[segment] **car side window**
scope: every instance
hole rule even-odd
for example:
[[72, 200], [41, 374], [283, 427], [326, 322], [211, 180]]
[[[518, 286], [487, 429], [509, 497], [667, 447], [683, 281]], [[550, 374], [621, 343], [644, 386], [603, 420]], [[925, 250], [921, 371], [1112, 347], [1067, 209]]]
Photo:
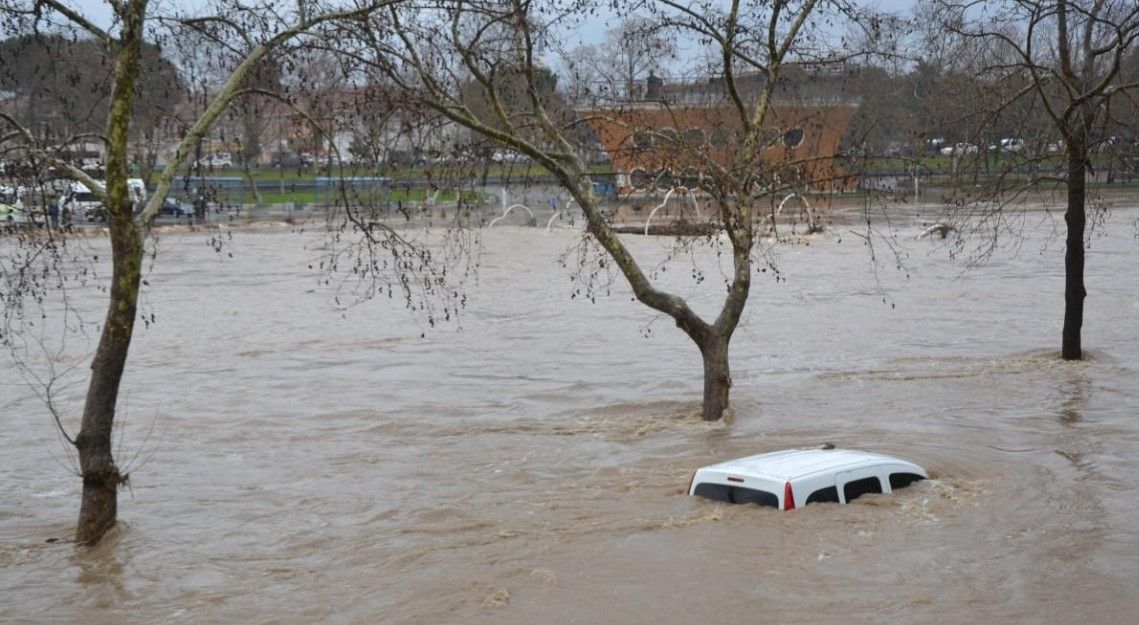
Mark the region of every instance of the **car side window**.
[[892, 490], [896, 490], [907, 486], [914, 482], [924, 479], [921, 475], [910, 473], [900, 472], [898, 473], [891, 473], [889, 477], [890, 485]]
[[817, 503], [839, 503], [839, 498], [837, 488], [836, 486], [830, 486], [815, 491], [809, 495], [806, 501], [806, 504]]
[[694, 494], [717, 501], [740, 504], [754, 503], [763, 506], [769, 506], [778, 508], [778, 499], [775, 494], [760, 490], [709, 483], [701, 483], [696, 486]]
[[883, 492], [880, 480], [876, 477], [869, 477], [852, 481], [846, 483], [843, 488], [843, 492], [847, 503], [865, 494]]

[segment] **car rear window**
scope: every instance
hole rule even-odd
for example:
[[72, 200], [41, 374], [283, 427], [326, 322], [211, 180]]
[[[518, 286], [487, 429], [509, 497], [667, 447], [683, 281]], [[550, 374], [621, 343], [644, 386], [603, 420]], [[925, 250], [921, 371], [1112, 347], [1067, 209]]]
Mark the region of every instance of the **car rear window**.
[[839, 498], [837, 488], [836, 486], [831, 486], [814, 491], [806, 500], [806, 504], [817, 503], [825, 503], [829, 502], [834, 503], [839, 503]]
[[754, 503], [763, 506], [779, 507], [777, 495], [761, 490], [710, 483], [701, 483], [696, 486], [694, 494], [700, 496], [719, 501], [740, 504]]
[[845, 499], [847, 503], [865, 494], [883, 492], [880, 480], [876, 477], [869, 477], [852, 481], [846, 483], [843, 488]]
[[907, 486], [914, 482], [924, 479], [921, 475], [910, 473], [904, 473], [900, 472], [890, 474], [889, 478], [891, 489], [896, 490]]

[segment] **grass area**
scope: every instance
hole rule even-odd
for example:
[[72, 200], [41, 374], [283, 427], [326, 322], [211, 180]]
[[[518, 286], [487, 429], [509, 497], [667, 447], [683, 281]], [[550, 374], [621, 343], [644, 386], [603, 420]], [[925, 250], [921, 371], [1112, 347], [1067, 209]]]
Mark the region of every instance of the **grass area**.
[[[357, 178], [380, 177], [388, 178], [394, 183], [409, 181], [437, 182], [441, 187], [461, 181], [480, 180], [484, 174], [491, 179], [508, 178], [523, 179], [530, 177], [541, 177], [550, 175], [546, 169], [533, 163], [525, 163], [484, 166], [474, 163], [457, 164], [430, 164], [401, 167], [349, 167], [326, 169], [307, 169], [288, 168], [282, 169], [267, 167], [251, 170], [250, 177], [261, 185], [275, 182], [287, 185], [291, 183], [312, 183], [319, 177], [327, 178], [332, 177]], [[236, 167], [201, 172], [201, 176], [207, 178], [245, 178], [244, 172]], [[594, 165], [590, 167], [591, 173], [601, 174], [610, 173], [611, 169], [608, 165]], [[192, 180], [200, 176], [197, 171], [187, 177]], [[187, 176], [184, 172], [180, 177]]]
[[[392, 186], [408, 181], [424, 182], [442, 187], [459, 186], [470, 181], [481, 182], [484, 175], [491, 180], [506, 178], [520, 180], [551, 175], [546, 169], [535, 164], [527, 163], [495, 165], [486, 168], [476, 163], [452, 164], [430, 164], [392, 168], [356, 167], [333, 168], [331, 172], [323, 170], [287, 168], [283, 170], [268, 167], [252, 170], [251, 177], [262, 186], [275, 182], [286, 186], [290, 184], [311, 184], [318, 178], [354, 178], [382, 177], [390, 179]], [[947, 174], [954, 170], [954, 157], [937, 154], [927, 154], [913, 157], [865, 157], [841, 159], [848, 168], [856, 172], [870, 174], [907, 172], [916, 167], [924, 173]], [[1025, 165], [1046, 169], [1063, 168], [1064, 156], [1058, 155], [1035, 159], [1015, 155], [971, 154], [959, 157], [958, 171], [978, 169], [992, 171]], [[235, 167], [203, 173], [204, 177], [244, 178], [243, 172]], [[1097, 170], [1110, 168], [1112, 158], [1104, 156], [1092, 156], [1092, 164]], [[607, 164], [595, 164], [588, 167], [591, 173], [601, 175], [612, 173], [612, 167]]]
[[[294, 191], [286, 188], [286, 191], [261, 189], [261, 204], [307, 204], [330, 203], [338, 200], [338, 194], [328, 188], [316, 190], [309, 188]], [[348, 198], [367, 203], [423, 202], [430, 195], [426, 189], [414, 188], [409, 190], [395, 189], [389, 191], [367, 192], [356, 195], [350, 194]], [[220, 191], [215, 197], [216, 201], [228, 204], [252, 204], [256, 202], [252, 193], [245, 189], [233, 189]], [[455, 190], [441, 190], [436, 197], [437, 202], [453, 202], [460, 198], [460, 193]], [[464, 191], [461, 196], [468, 200], [478, 199], [478, 194], [470, 191]]]
[[[914, 157], [879, 157], [851, 158], [846, 160], [846, 165], [856, 171], [871, 174], [910, 171], [916, 166], [922, 172], [938, 174], [948, 174], [954, 170], [954, 156], [928, 154]], [[990, 171], [995, 172], [1011, 168], [1029, 167], [1043, 171], [1064, 169], [1066, 162], [1065, 155], [1052, 155], [1041, 157], [1024, 156], [1013, 154], [980, 153], [958, 156], [957, 170], [963, 172], [978, 169], [984, 172]], [[1090, 159], [1092, 167], [1097, 171], [1106, 171], [1114, 167], [1117, 170], [1135, 166], [1135, 160], [1100, 154], [1093, 154]]]
[[[521, 183], [528, 179], [550, 176], [545, 169], [529, 162], [487, 166], [478, 163], [458, 164], [428, 164], [398, 168], [342, 168], [332, 172], [311, 170], [263, 168], [251, 172], [261, 192], [261, 202], [267, 204], [312, 204], [333, 202], [335, 190], [328, 185], [316, 187], [317, 178], [360, 178], [381, 177], [389, 179], [387, 183], [361, 193], [361, 197], [370, 202], [422, 202], [428, 197], [430, 188], [446, 189], [435, 198], [441, 202], [455, 201], [459, 196], [458, 188], [481, 184], [484, 174], [491, 182], [506, 179]], [[1058, 155], [1036, 160], [1009, 154], [975, 154], [959, 156], [954, 176], [954, 157], [937, 154], [926, 154], [915, 157], [867, 157], [840, 160], [841, 166], [855, 175], [904, 174], [917, 169], [928, 185], [945, 186], [984, 184], [1008, 168], [1022, 166], [1037, 169], [1002, 173], [1004, 183], [1017, 184], [1043, 175], [1060, 177], [1064, 174], [1064, 157]], [[253, 194], [243, 185], [220, 189], [217, 201], [234, 204], [250, 204], [255, 202]], [[1107, 171], [1113, 164], [1117, 172], [1124, 163], [1105, 155], [1093, 155], [1092, 164], [1097, 172]], [[245, 178], [239, 169], [230, 168], [204, 173], [206, 178]], [[610, 164], [591, 165], [591, 173], [602, 176], [612, 173]], [[1130, 186], [1129, 180], [1137, 174], [1122, 172], [1112, 186]], [[464, 197], [474, 201], [479, 195], [468, 189]], [[1089, 179], [1089, 186], [1097, 186], [1104, 183]], [[190, 186], [194, 186], [195, 176], [189, 176]]]

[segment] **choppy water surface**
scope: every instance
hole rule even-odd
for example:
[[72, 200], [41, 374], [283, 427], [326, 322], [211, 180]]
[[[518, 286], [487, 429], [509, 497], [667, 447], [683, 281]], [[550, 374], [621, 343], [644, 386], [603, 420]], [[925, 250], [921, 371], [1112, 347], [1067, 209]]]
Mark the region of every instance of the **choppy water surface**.
[[[49, 416], [7, 359], [0, 375], [0, 620], [6, 623], [525, 624], [548, 623], [1133, 623], [1139, 604], [1139, 331], [1136, 210], [1119, 210], [1113, 236], [1095, 240], [1088, 260], [1087, 363], [1057, 360], [1062, 311], [1062, 245], [1037, 234], [1016, 255], [1004, 254], [982, 269], [965, 272], [928, 241], [912, 242], [921, 225], [900, 226], [898, 243], [908, 250], [909, 279], [889, 265], [875, 277], [860, 239], [846, 232], [775, 251], [785, 282], [761, 276], [732, 347], [734, 419], [710, 426], [698, 421], [701, 365], [696, 350], [671, 325], [632, 301], [622, 283], [594, 304], [571, 298], [570, 274], [555, 261], [576, 233], [504, 226], [486, 232], [478, 284], [472, 284], [462, 330], [424, 330], [397, 305], [367, 305], [337, 312], [309, 266], [321, 237], [283, 232], [239, 234], [220, 258], [198, 234], [164, 235], [144, 306], [158, 323], [139, 332], [124, 385], [126, 433], [119, 458], [134, 469], [120, 505], [121, 525], [106, 543], [90, 552], [46, 538], [68, 538], [77, 512], [79, 480], [68, 474]], [[790, 513], [717, 504], [683, 495], [691, 470], [713, 460], [823, 442], [901, 455], [927, 466], [934, 478], [889, 497], [866, 497], [849, 506], [816, 505]], [[708, 279], [698, 291], [690, 283], [692, 257], [672, 262], [661, 276], [707, 309], [722, 292], [713, 252], [695, 254]], [[104, 302], [96, 291], [73, 294], [75, 307], [98, 319]], [[637, 252], [660, 257], [668, 240], [632, 237]], [[63, 400], [70, 415], [79, 412], [83, 366]], [[89, 353], [93, 343], [72, 338], [61, 364]]]

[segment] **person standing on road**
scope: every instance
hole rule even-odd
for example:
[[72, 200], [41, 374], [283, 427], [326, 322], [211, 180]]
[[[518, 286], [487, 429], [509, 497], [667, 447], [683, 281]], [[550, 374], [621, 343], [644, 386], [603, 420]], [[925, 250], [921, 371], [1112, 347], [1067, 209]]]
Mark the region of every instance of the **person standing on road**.
[[201, 224], [205, 223], [208, 210], [208, 201], [204, 195], [199, 194], [194, 203], [194, 211], [195, 223]]
[[51, 228], [54, 229], [59, 229], [60, 205], [59, 196], [53, 196], [49, 204], [49, 213]]

